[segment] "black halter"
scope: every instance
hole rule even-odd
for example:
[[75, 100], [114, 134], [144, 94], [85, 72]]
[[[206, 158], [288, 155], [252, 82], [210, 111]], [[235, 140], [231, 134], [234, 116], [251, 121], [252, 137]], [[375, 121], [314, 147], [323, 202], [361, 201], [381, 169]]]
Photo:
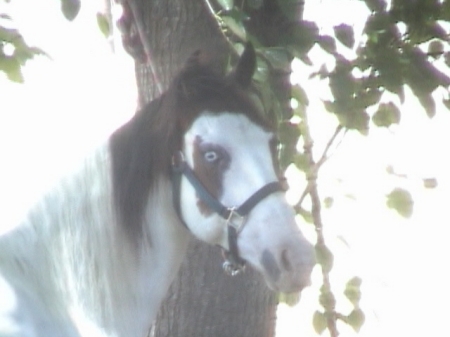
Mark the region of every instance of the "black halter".
[[228, 251], [225, 250], [225, 261], [223, 265], [224, 270], [229, 274], [233, 276], [237, 274], [245, 268], [245, 261], [239, 256], [239, 252], [237, 244], [237, 236], [242, 229], [246, 221], [246, 217], [255, 206], [262, 200], [271, 194], [285, 190], [284, 185], [279, 181], [272, 182], [265, 185], [258, 190], [246, 200], [243, 204], [238, 207], [226, 207], [208, 192], [180, 153], [178, 157], [173, 159], [172, 168], [173, 201], [175, 209], [183, 225], [188, 228], [182, 217], [180, 203], [181, 177], [184, 175], [196, 191], [198, 197], [212, 210], [226, 220], [228, 235]]

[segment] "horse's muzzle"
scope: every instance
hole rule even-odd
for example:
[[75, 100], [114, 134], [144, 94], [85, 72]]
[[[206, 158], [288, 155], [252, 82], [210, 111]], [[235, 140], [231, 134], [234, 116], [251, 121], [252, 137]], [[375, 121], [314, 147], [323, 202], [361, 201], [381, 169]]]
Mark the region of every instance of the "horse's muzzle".
[[266, 248], [261, 255], [260, 262], [263, 274], [269, 287], [274, 290], [287, 293], [298, 292], [311, 284], [310, 278], [312, 270], [315, 264], [315, 256], [313, 246], [302, 237], [302, 243], [292, 244], [293, 240], [285, 247], [272, 252]]

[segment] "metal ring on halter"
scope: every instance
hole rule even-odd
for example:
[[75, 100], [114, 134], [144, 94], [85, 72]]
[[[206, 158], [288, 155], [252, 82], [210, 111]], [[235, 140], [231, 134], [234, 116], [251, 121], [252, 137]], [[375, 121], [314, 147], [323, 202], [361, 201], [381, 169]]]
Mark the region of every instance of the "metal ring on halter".
[[222, 267], [223, 269], [226, 274], [230, 276], [235, 276], [239, 274], [245, 270], [245, 264], [243, 265], [237, 265], [227, 259], [223, 262]]
[[226, 220], [226, 225], [235, 228], [237, 234], [239, 234], [242, 229], [244, 225], [246, 220], [246, 216], [240, 215], [237, 211], [238, 208], [234, 206], [227, 209], [229, 213], [229, 214]]
[[238, 235], [246, 223], [246, 218], [253, 208], [262, 200], [273, 193], [280, 192], [284, 190], [283, 186], [280, 181], [273, 181], [263, 186], [255, 192], [242, 204], [238, 207], [226, 207], [214, 196], [205, 188], [193, 170], [187, 163], [182, 152], [180, 151], [172, 157], [172, 171], [173, 199], [174, 207], [183, 225], [188, 228], [181, 215], [180, 194], [182, 176], [186, 177], [196, 192], [198, 198], [202, 200], [208, 207], [220, 216], [226, 221], [228, 236], [228, 251], [225, 252], [225, 261], [223, 264], [223, 268], [227, 274], [234, 276], [244, 270], [245, 265], [245, 261], [240, 257], [237, 242]]

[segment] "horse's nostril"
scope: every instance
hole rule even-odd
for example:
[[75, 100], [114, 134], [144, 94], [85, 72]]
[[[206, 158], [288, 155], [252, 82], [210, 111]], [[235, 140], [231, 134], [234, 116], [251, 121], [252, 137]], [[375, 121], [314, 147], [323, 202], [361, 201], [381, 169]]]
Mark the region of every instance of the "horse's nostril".
[[281, 260], [282, 266], [286, 271], [290, 271], [292, 270], [292, 266], [289, 260], [288, 255], [288, 250], [286, 249], [284, 249], [281, 254]]

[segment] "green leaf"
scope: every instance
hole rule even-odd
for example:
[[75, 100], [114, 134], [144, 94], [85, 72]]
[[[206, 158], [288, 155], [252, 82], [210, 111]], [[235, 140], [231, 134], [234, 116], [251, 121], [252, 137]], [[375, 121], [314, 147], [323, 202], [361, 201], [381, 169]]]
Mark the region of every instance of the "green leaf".
[[444, 1], [441, 7], [440, 13], [441, 17], [441, 19], [445, 21], [449, 21], [450, 19], [450, 2], [448, 1]]
[[[378, 51], [371, 61], [379, 73], [378, 78], [381, 85], [385, 88], [393, 93], [397, 94], [403, 100], [403, 94], [404, 75], [402, 72], [403, 64], [402, 66], [401, 60], [398, 54], [386, 48], [386, 50], [382, 53]], [[381, 48], [378, 45], [377, 48]]]
[[237, 21], [233, 18], [229, 16], [223, 16], [222, 19], [226, 27], [241, 40], [244, 41], [246, 40], [246, 32], [245, 28], [242, 23]]
[[10, 71], [6, 73], [7, 76], [10, 81], [18, 83], [22, 83], [24, 82], [24, 78], [20, 67], [15, 69]]
[[347, 298], [353, 305], [355, 308], [358, 307], [360, 299], [361, 299], [361, 291], [360, 289], [362, 281], [360, 277], [354, 277], [348, 281], [346, 285], [346, 287], [344, 291], [344, 294]]
[[292, 293], [280, 293], [278, 294], [278, 298], [279, 302], [287, 304], [287, 305], [292, 307], [298, 304], [300, 300], [301, 294], [300, 292], [296, 292]]
[[444, 49], [444, 46], [442, 42], [437, 40], [435, 40], [431, 42], [428, 47], [428, 54], [433, 57], [436, 58], [440, 57], [443, 53]]
[[0, 26], [0, 41], [2, 41], [14, 44], [15, 40], [18, 39], [22, 39], [22, 37], [19, 32], [15, 29], [7, 28]]
[[318, 36], [317, 42], [323, 50], [331, 54], [337, 53], [336, 52], [336, 43], [335, 39], [330, 36], [326, 35], [321, 35], [323, 36]]
[[446, 31], [439, 23], [435, 22], [426, 28], [428, 28], [428, 30], [429, 34], [434, 38], [438, 38], [444, 40], [448, 40], [448, 34]]
[[327, 111], [331, 113], [334, 113], [335, 111], [335, 103], [327, 100], [324, 100], [323, 103], [326, 110]]
[[337, 60], [336, 66], [334, 70], [330, 73], [329, 80], [330, 89], [336, 101], [346, 102], [353, 98], [357, 87], [356, 79], [351, 74], [352, 69], [352, 65], [345, 59], [342, 58]]
[[438, 186], [438, 182], [436, 178], [426, 178], [422, 180], [425, 188], [429, 189], [433, 189], [437, 187]]
[[290, 71], [291, 63], [291, 58], [285, 48], [268, 48], [263, 51], [264, 55], [269, 62], [272, 67], [277, 70], [281, 70]]
[[450, 68], [450, 52], [446, 52], [444, 55], [444, 60], [448, 68], [449, 66]]
[[304, 106], [308, 106], [309, 104], [309, 100], [307, 95], [303, 88], [298, 84], [291, 86], [291, 93], [292, 97], [296, 99], [298, 102]]
[[305, 55], [296, 56], [305, 64], [311, 66], [313, 66], [313, 62], [311, 60], [308, 55], [304, 54]]
[[310, 74], [309, 79], [311, 79], [315, 77], [320, 77], [318, 78], [323, 79], [327, 78], [330, 74], [327, 69], [325, 64], [323, 64], [317, 72], [313, 72]]
[[311, 212], [306, 210], [302, 208], [297, 209], [298, 212], [303, 218], [306, 223], [313, 224], [313, 217]]
[[327, 197], [325, 198], [323, 203], [324, 203], [325, 208], [330, 208], [332, 207], [334, 202], [334, 198], [332, 197]]
[[316, 333], [320, 335], [321, 334], [324, 332], [327, 327], [327, 319], [324, 313], [319, 311], [315, 311], [313, 315], [313, 326]]
[[391, 103], [384, 103], [380, 104], [378, 109], [372, 118], [372, 122], [379, 127], [388, 127], [393, 124], [399, 124], [401, 116], [400, 111], [394, 103], [390, 102]]
[[392, 209], [398, 212], [402, 216], [406, 218], [412, 217], [414, 202], [411, 195], [409, 191], [401, 188], [395, 188], [387, 197], [387, 206]]
[[2, 56], [0, 53], [0, 71], [2, 71], [5, 73], [9, 80], [18, 83], [23, 83], [24, 81], [23, 75], [21, 71], [21, 66], [19, 61], [16, 57]]
[[436, 105], [434, 100], [431, 94], [427, 94], [429, 95], [421, 95], [417, 97], [419, 100], [419, 101], [425, 110], [429, 118], [433, 118], [435, 116], [436, 112]]
[[308, 160], [306, 155], [302, 153], [297, 153], [294, 158], [294, 163], [297, 168], [303, 172], [308, 172], [309, 170], [309, 165]]
[[448, 110], [450, 110], [450, 99], [443, 99], [443, 103]]
[[219, 4], [223, 9], [227, 11], [232, 9], [234, 6], [234, 0], [217, 0]]
[[386, 168], [386, 172], [389, 174], [395, 174], [395, 171], [393, 166], [392, 165], [388, 165]]
[[[449, 77], [433, 65], [433, 63], [429, 61], [428, 57], [419, 47], [415, 47], [405, 51], [405, 57], [406, 55], [405, 65], [407, 65], [407, 71], [404, 72], [406, 82], [411, 88], [414, 94], [421, 100], [422, 105], [426, 108], [430, 101], [431, 93], [440, 86], [448, 87], [450, 84], [450, 77]], [[422, 97], [425, 101], [422, 102]], [[433, 101], [432, 105], [434, 105]]]
[[378, 103], [382, 95], [383, 91], [378, 88], [369, 88], [364, 91], [358, 94], [356, 98], [358, 106], [361, 106], [365, 108], [374, 105]]
[[357, 130], [363, 135], [368, 135], [370, 117], [364, 109], [355, 109], [351, 107], [346, 108], [346, 107], [339, 104], [334, 104], [336, 116], [338, 117], [340, 124], [350, 130]]
[[28, 51], [35, 56], [44, 56], [50, 58], [50, 55], [45, 52], [45, 51], [40, 48], [36, 47], [28, 47]]
[[323, 272], [328, 273], [332, 270], [334, 261], [334, 258], [333, 254], [328, 247], [323, 244], [316, 244], [315, 248], [316, 256], [317, 263], [321, 265]]
[[[249, 19], [249, 16], [243, 11], [235, 7], [231, 8], [233, 9], [227, 11], [224, 13], [223, 13], [222, 17], [230, 17], [234, 19], [236, 21], [241, 23]], [[258, 49], [258, 43], [255, 43], [255, 40], [252, 41], [256, 49], [257, 47]]]
[[291, 21], [296, 21], [301, 19], [303, 11], [304, 1], [298, 0], [278, 0], [278, 4], [283, 14]]
[[314, 22], [304, 20], [297, 23], [293, 28], [292, 35], [288, 36], [292, 39], [292, 50], [293, 54], [307, 64], [313, 64], [306, 55], [314, 45], [317, 41], [317, 37], [319, 36], [319, 29], [316, 23]]
[[65, 18], [70, 21], [74, 20], [78, 14], [81, 6], [80, 0], [61, 0], [61, 10]]
[[108, 17], [107, 15], [99, 12], [96, 15], [98, 28], [101, 32], [106, 38], [110, 36], [111, 34], [111, 29]]
[[336, 37], [342, 44], [348, 48], [352, 49], [355, 43], [355, 40], [353, 28], [351, 26], [344, 24], [340, 24], [342, 25], [336, 26], [334, 28], [334, 33]]
[[378, 12], [385, 11], [386, 7], [386, 2], [383, 0], [365, 0], [366, 6], [373, 12]]
[[332, 310], [334, 310], [336, 304], [336, 300], [333, 293], [332, 293], [330, 289], [324, 286], [322, 286], [320, 290], [319, 303], [324, 307], [326, 312], [328, 312]]
[[284, 121], [278, 124], [278, 132], [279, 138], [281, 145], [279, 159], [281, 168], [286, 168], [290, 164], [291, 164], [297, 151], [296, 147], [300, 135], [300, 131], [297, 125], [294, 124], [287, 121]]
[[346, 323], [349, 325], [357, 332], [359, 332], [361, 328], [365, 321], [365, 315], [361, 309], [360, 308], [356, 308], [347, 316]]
[[346, 285], [349, 286], [356, 287], [360, 288], [360, 287], [362, 284], [362, 279], [360, 277], [356, 276], [354, 277], [348, 281]]

